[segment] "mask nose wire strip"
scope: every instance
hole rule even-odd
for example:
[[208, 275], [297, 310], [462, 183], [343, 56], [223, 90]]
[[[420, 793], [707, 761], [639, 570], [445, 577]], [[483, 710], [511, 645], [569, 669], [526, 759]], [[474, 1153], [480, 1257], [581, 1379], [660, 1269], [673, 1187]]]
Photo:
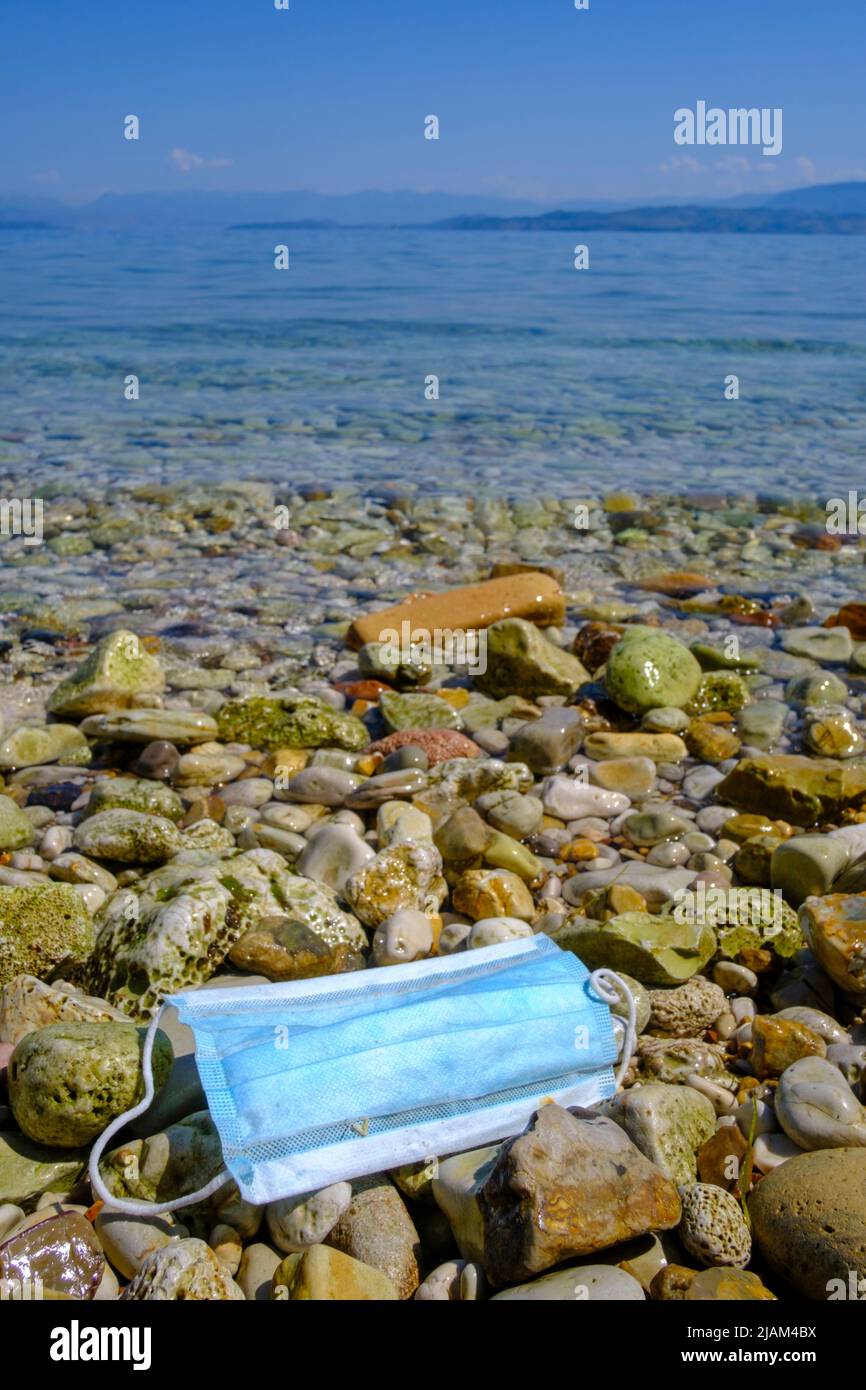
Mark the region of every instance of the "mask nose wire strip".
[[617, 1087], [621, 1085], [636, 1045], [636, 1006], [632, 992], [621, 978], [614, 971], [604, 968], [600, 968], [591, 973], [589, 982], [592, 989], [601, 1000], [612, 1007], [624, 999], [627, 1006], [626, 1032], [621, 1054], [620, 1063], [615, 1073], [615, 1080]]
[[151, 1216], [167, 1213], [199, 1202], [215, 1193], [232, 1178], [225, 1167], [206, 1185], [197, 1191], [164, 1203], [154, 1203], [146, 1200], [118, 1198], [108, 1190], [99, 1169], [99, 1161], [110, 1140], [132, 1120], [147, 1112], [155, 1095], [152, 1065], [152, 1053], [156, 1035], [165, 1005], [163, 1005], [148, 1027], [143, 1046], [141, 1064], [145, 1090], [143, 1098], [137, 1105], [116, 1118], [100, 1135], [91, 1152], [89, 1160], [89, 1180], [95, 1198], [101, 1199], [107, 1208], [127, 1214]]

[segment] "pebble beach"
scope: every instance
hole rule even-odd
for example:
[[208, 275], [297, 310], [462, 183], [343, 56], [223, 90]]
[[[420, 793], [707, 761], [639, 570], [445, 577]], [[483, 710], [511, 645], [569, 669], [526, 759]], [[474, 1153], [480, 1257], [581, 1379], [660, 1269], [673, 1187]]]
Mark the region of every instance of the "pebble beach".
[[[826, 500], [783, 501], [779, 495], [550, 489], [429, 490], [414, 480], [276, 487], [269, 481], [62, 482], [43, 486], [42, 538], [5, 538], [0, 558], [0, 1279], [69, 1300], [829, 1300], [866, 1293], [866, 537], [828, 526]], [[427, 961], [541, 933], [588, 966], [620, 972], [636, 999], [637, 1035], [620, 1090], [591, 1111], [542, 1104], [525, 1131], [477, 1151], [444, 1154], [264, 1206], [249, 1204], [231, 1181], [205, 1201], [167, 1216], [113, 1214], [87, 1184], [88, 1152], [110, 1123], [140, 1100], [143, 1032], [166, 996], [181, 990], [304, 980]], [[116, 1197], [168, 1203], [205, 1185], [222, 1167], [220, 1143], [195, 1066], [191, 1031], [167, 1010], [154, 1049], [155, 1100], [103, 1156], [102, 1177]], [[619, 1046], [627, 1045], [624, 1002], [614, 1008]]]

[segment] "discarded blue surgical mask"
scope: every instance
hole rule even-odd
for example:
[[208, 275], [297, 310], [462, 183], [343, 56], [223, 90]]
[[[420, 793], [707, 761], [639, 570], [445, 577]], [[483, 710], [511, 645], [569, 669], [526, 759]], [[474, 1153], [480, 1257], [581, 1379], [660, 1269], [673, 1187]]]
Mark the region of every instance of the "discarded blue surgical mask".
[[[94, 1193], [117, 1210], [153, 1214], [199, 1202], [232, 1178], [246, 1201], [260, 1205], [389, 1168], [487, 1144], [520, 1132], [545, 1098], [565, 1105], [590, 1106], [614, 1094], [634, 1046], [634, 1003], [626, 986], [611, 971], [588, 972], [580, 960], [542, 934], [448, 957], [309, 980], [250, 987], [188, 991], [169, 998], [195, 1035], [197, 1065], [227, 1167], [202, 1190], [163, 1204], [117, 1199], [108, 1191], [99, 1172], [99, 1158], [113, 1135], [148, 1108], [154, 1094], [150, 1057], [159, 1016], [151, 1023], [144, 1049], [145, 1099], [107, 1128], [92, 1151], [89, 1170]], [[624, 998], [629, 1013], [618, 1076], [611, 1068], [619, 1050], [609, 1006]]]

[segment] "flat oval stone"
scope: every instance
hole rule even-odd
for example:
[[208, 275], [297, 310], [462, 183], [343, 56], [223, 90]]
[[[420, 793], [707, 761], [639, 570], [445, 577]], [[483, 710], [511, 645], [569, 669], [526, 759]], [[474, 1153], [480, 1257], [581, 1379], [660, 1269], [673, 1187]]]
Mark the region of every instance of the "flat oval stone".
[[775, 1109], [778, 1120], [787, 1135], [804, 1150], [866, 1146], [866, 1113], [838, 1069], [824, 1058], [812, 1056], [800, 1059], [787, 1068], [780, 1079], [775, 1098]]
[[304, 803], [312, 803], [333, 807], [342, 806], [349, 796], [362, 782], [364, 778], [335, 767], [313, 766], [302, 770], [294, 776], [281, 794], [286, 800]]
[[645, 1295], [642, 1286], [631, 1274], [614, 1266], [600, 1265], [578, 1265], [502, 1291], [493, 1295], [491, 1301], [644, 1301]]
[[91, 738], [116, 740], [122, 742], [147, 743], [156, 740], [185, 744], [214, 740], [219, 735], [216, 720], [206, 713], [181, 710], [132, 709], [88, 716], [80, 726], [83, 733]]
[[545, 779], [542, 785], [541, 798], [545, 811], [567, 822], [586, 816], [599, 816], [608, 818], [626, 811], [631, 804], [629, 798], [619, 793], [609, 791], [560, 774], [556, 774]]

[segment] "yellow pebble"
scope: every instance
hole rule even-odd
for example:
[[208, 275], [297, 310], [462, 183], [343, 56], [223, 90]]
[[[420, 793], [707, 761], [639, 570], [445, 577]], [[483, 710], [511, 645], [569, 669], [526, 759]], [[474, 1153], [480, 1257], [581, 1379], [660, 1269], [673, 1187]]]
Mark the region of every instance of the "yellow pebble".
[[462, 709], [469, 701], [470, 695], [468, 690], [461, 688], [450, 688], [446, 689], [440, 689], [435, 693], [450, 705], [453, 709]]

